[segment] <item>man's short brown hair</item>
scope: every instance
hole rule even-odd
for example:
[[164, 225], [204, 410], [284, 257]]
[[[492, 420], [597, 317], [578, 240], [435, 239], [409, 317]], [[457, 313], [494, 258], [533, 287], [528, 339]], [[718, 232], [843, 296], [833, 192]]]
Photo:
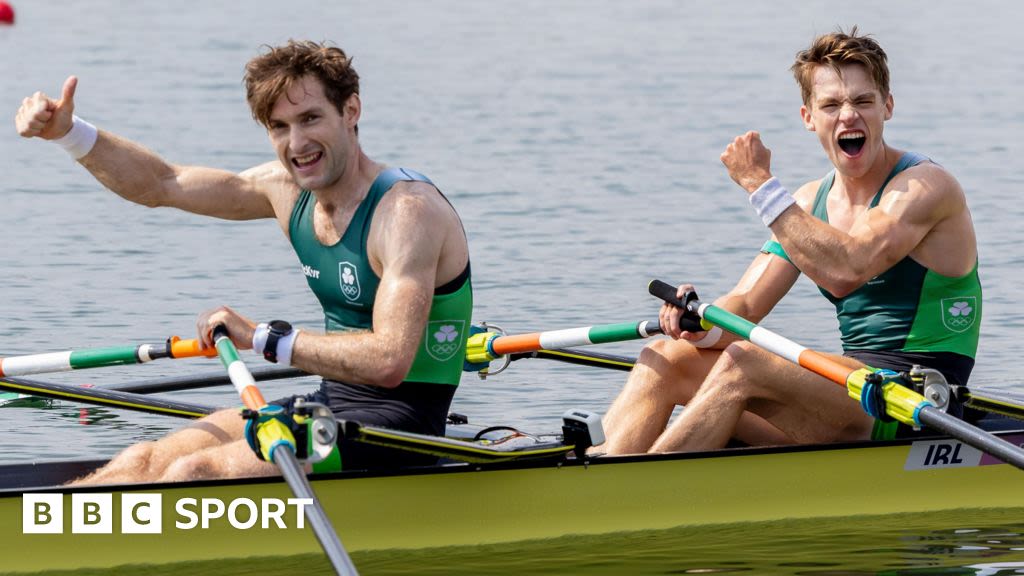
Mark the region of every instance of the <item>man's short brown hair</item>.
[[791, 69], [801, 89], [802, 98], [805, 105], [810, 105], [810, 101], [814, 71], [819, 66], [828, 66], [841, 75], [841, 67], [852, 64], [861, 65], [872, 78], [876, 86], [884, 97], [889, 96], [889, 73], [886, 54], [875, 40], [866, 35], [858, 35], [858, 30], [855, 25], [848, 35], [841, 30], [815, 38], [810, 47], [797, 53], [796, 59]]
[[352, 60], [339, 48], [316, 42], [290, 40], [286, 45], [275, 47], [266, 46], [267, 52], [254, 58], [247, 64], [244, 79], [248, 102], [255, 120], [268, 128], [272, 110], [279, 97], [287, 92], [289, 88], [306, 76], [311, 76], [319, 80], [323, 87], [326, 96], [342, 115], [345, 103], [351, 95], [359, 93], [359, 77], [351, 64]]

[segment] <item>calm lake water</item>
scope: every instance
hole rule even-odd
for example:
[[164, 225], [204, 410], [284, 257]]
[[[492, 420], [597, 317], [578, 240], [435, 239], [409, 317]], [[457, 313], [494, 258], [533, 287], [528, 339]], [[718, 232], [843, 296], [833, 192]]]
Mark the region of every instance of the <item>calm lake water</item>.
[[[1018, 40], [1022, 8], [1007, 2], [749, 2], [473, 1], [247, 2], [13, 1], [18, 25], [0, 28], [0, 115], [11, 120], [22, 98], [39, 89], [55, 95], [69, 73], [80, 76], [76, 113], [101, 127], [139, 141], [170, 160], [240, 170], [273, 158], [264, 133], [250, 118], [240, 81], [244, 64], [261, 46], [298, 38], [333, 41], [354, 56], [362, 78], [361, 142], [372, 158], [426, 172], [457, 206], [471, 239], [477, 319], [520, 332], [654, 318], [659, 304], [645, 292], [649, 278], [694, 282], [705, 301], [727, 292], [768, 235], [739, 189], [729, 180], [717, 157], [734, 135], [757, 128], [773, 152], [773, 170], [791, 189], [828, 171], [828, 161], [799, 121], [799, 92], [788, 71], [794, 53], [819, 33], [856, 24], [877, 37], [889, 54], [897, 109], [885, 132], [890, 144], [926, 153], [955, 173], [966, 191], [977, 227], [985, 301], [981, 347], [973, 385], [1017, 389], [1024, 233], [1021, 229], [1024, 139], [1024, 46]], [[0, 246], [5, 274], [0, 292], [0, 356], [161, 340], [174, 333], [191, 338], [199, 311], [225, 303], [256, 319], [283, 318], [317, 329], [322, 316], [288, 245], [273, 222], [227, 223], [129, 204], [105, 190], [52, 144], [20, 139], [9, 124], [0, 133]], [[761, 528], [730, 527], [716, 544], [726, 552], [703, 563], [613, 563], [615, 573], [681, 573], [693, 569], [766, 573], [869, 573], [953, 566], [961, 573], [1008, 574], [1024, 568], [1020, 527], [943, 525], [946, 536], [960, 529], [1009, 533], [1016, 544], [1000, 548], [998, 567], [973, 568], [985, 555], [961, 553], [995, 545], [943, 541], [924, 568], [891, 550], [932, 537], [932, 529], [910, 533], [853, 523], [848, 537], [856, 562], [830, 536], [772, 540], [770, 557], [753, 553]], [[622, 387], [624, 374], [528, 360], [485, 382], [466, 375], [452, 408], [478, 422], [508, 424], [536, 431], [557, 430], [560, 414], [572, 406], [602, 412]], [[163, 418], [55, 403], [50, 409], [3, 409], [2, 462], [110, 455], [135, 441], [157, 438], [180, 424]], [[831, 306], [803, 279], [764, 324], [813, 348], [839, 349]], [[481, 560], [474, 572], [609, 573], [582, 560], [609, 544], [584, 542], [532, 555], [530, 564]], [[218, 370], [217, 362], [188, 360], [48, 377], [52, 381], [102, 384]], [[413, 558], [402, 564], [369, 558], [366, 573], [430, 571]], [[216, 405], [233, 403], [230, 388], [180, 393], [179, 398]], [[308, 382], [265, 384], [272, 397], [308, 388]], [[672, 556], [692, 556], [684, 540], [663, 540]], [[606, 346], [605, 351], [635, 354], [640, 344]], [[624, 537], [616, 546], [643, 551], [636, 541]]]

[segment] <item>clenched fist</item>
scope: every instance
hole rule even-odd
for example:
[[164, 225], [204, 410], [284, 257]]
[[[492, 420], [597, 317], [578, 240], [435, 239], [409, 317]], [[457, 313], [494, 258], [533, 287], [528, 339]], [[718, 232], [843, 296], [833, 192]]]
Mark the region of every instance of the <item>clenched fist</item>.
[[759, 133], [752, 131], [735, 138], [733, 142], [728, 145], [720, 158], [727, 169], [731, 178], [750, 193], [754, 192], [766, 181], [772, 177], [770, 169], [771, 152], [761, 141]]

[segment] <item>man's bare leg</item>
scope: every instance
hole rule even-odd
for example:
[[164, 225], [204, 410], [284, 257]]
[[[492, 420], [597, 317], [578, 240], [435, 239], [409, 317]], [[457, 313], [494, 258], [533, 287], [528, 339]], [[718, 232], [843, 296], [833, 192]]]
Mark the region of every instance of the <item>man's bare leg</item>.
[[[74, 481], [69, 485], [81, 485], [150, 482], [158, 480], [163, 477], [173, 463], [180, 458], [210, 448], [230, 444], [244, 437], [244, 422], [238, 409], [224, 409], [192, 423], [188, 426], [156, 441], [139, 443], [126, 449], [113, 458], [107, 465], [89, 475]], [[255, 455], [250, 454], [255, 462], [259, 462]]]
[[[701, 350], [682, 340], [656, 340], [643, 349], [622, 391], [610, 407], [603, 420], [607, 442], [596, 450], [609, 454], [645, 453], [664, 431], [675, 405], [688, 405], [721, 353], [721, 350]], [[736, 438], [752, 445], [788, 444], [793, 442], [771, 424], [752, 414], [744, 414], [736, 431]]]
[[[738, 342], [730, 345], [723, 353], [687, 409], [653, 445], [651, 452], [708, 450], [724, 447], [745, 413], [753, 413], [765, 419], [798, 443], [810, 443], [865, 439], [870, 437], [873, 421], [847, 394], [845, 388], [746, 342]], [[836, 360], [852, 368], [863, 367], [861, 363], [849, 358], [832, 356]]]
[[268, 476], [280, 474], [278, 467], [271, 463], [260, 460], [251, 449], [245, 439], [240, 439], [230, 443], [211, 447], [180, 457], [169, 465], [158, 481], [163, 482], [173, 482], [203, 480], [208, 479]]

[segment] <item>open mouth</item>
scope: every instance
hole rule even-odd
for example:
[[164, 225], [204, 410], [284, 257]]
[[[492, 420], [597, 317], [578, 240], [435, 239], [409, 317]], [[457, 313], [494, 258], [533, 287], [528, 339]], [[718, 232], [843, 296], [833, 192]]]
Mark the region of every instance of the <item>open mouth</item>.
[[321, 151], [306, 155], [293, 157], [291, 161], [296, 168], [306, 168], [316, 163], [322, 157], [323, 153]]
[[839, 147], [848, 155], [855, 156], [860, 153], [866, 141], [866, 137], [864, 133], [860, 131], [850, 131], [839, 135], [838, 142]]

